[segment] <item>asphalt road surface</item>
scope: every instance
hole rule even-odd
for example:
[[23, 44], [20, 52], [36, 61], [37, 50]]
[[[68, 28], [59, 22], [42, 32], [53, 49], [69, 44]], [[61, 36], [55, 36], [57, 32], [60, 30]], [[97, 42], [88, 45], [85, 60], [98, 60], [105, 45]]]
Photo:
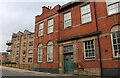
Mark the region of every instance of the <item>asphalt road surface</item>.
[[0, 71], [2, 72], [1, 76], [2, 74], [2, 78], [99, 78], [101, 77], [96, 77], [82, 76], [71, 75], [65, 74], [61, 74], [63, 75], [59, 74], [53, 74], [41, 72], [30, 71], [26, 70], [13, 68], [0, 66]]

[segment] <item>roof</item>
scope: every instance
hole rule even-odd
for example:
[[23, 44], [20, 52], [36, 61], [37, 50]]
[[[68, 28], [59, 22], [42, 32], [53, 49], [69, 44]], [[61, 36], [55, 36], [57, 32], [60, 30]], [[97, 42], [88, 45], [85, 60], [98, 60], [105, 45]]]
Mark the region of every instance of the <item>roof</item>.
[[68, 3], [63, 5], [58, 11], [59, 12], [61, 12], [72, 7], [77, 5], [81, 3], [82, 2], [78, 2], [74, 1], [75, 2], [68, 2]]

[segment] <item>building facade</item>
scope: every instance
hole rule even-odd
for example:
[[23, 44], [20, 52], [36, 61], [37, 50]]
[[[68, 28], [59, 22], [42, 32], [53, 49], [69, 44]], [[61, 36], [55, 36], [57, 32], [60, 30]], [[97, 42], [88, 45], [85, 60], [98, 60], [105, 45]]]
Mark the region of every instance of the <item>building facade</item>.
[[0, 64], [7, 62], [11, 61], [10, 60], [9, 55], [9, 53], [5, 52], [0, 52]]
[[120, 72], [119, 74], [120, 68], [120, 60], [119, 62], [120, 54], [120, 19], [119, 21], [120, 15], [120, 9], [119, 11], [120, 6], [119, 5], [120, 1], [118, 0], [111, 2], [105, 0], [102, 2], [71, 2], [66, 4], [62, 6], [57, 5], [52, 9], [49, 8], [44, 6], [42, 9], [43, 9], [42, 14], [35, 17], [35, 44], [34, 49], [35, 47], [34, 54], [35, 68], [39, 71], [52, 72], [64, 74], [63, 73], [77, 74], [90, 75], [117, 76], [120, 74]]
[[35, 67], [36, 69], [34, 70], [41, 71], [57, 73], [59, 72], [59, 59], [58, 61], [59, 57], [58, 58], [59, 54], [59, 47], [57, 43], [57, 41], [59, 38], [59, 34], [58, 30], [59, 32], [58, 23], [59, 17], [57, 11], [58, 10], [60, 9], [60, 5], [55, 6], [52, 10], [51, 8], [51, 10], [48, 8], [44, 6], [42, 8], [42, 12], [43, 12], [40, 16], [36, 16], [35, 33], [35, 39], [34, 37], [35, 45], [34, 43], [35, 47], [34, 45], [35, 50], [34, 57]]
[[33, 59], [34, 45], [34, 33], [31, 32], [27, 30], [23, 31], [25, 32], [21, 32], [19, 31], [18, 33], [14, 33], [12, 34], [12, 38], [10, 42], [8, 43], [11, 43], [10, 49], [10, 53], [11, 61], [12, 63], [23, 64], [33, 64]]

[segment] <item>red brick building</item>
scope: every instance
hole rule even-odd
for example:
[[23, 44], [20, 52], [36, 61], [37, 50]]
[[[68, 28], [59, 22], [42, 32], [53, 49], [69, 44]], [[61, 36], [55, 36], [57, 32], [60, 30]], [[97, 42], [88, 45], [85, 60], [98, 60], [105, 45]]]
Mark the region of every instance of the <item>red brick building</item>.
[[119, 74], [120, 68], [120, 60], [119, 62], [120, 54], [120, 19], [119, 21], [120, 15], [120, 9], [119, 11], [120, 6], [119, 5], [120, 1], [117, 1], [113, 2], [71, 2], [66, 4], [62, 6], [57, 5], [52, 9], [45, 7], [44, 5], [43, 10], [41, 15], [36, 16], [35, 29], [35, 50], [34, 55], [35, 69], [39, 71], [49, 72], [58, 73], [63, 73], [79, 74], [88, 75], [101, 75], [99, 74], [106, 76], [118, 76], [120, 73]]

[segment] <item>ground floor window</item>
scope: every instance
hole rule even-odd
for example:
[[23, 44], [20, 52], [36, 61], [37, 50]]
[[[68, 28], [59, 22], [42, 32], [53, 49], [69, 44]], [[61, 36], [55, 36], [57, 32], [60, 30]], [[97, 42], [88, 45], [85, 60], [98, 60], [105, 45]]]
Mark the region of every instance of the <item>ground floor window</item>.
[[111, 31], [111, 35], [112, 43], [113, 53], [113, 57], [120, 57], [120, 26], [116, 26], [112, 28]]
[[94, 40], [88, 40], [90, 41], [86, 41], [82, 42], [84, 43], [84, 58], [85, 60], [90, 59], [95, 59], [95, 47]]
[[42, 45], [41, 43], [38, 47], [38, 62], [42, 62], [42, 56], [43, 52]]
[[53, 43], [51, 42], [50, 41], [47, 45], [47, 62], [53, 62]]

